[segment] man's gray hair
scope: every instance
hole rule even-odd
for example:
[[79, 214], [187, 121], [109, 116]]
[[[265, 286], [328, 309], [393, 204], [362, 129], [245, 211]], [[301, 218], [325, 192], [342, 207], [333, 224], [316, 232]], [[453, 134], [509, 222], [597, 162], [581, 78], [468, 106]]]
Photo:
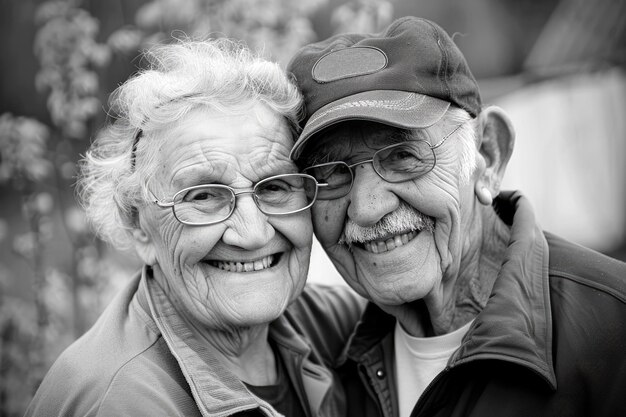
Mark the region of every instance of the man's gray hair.
[[463, 124], [453, 136], [458, 142], [459, 150], [459, 176], [461, 184], [467, 184], [470, 180], [476, 168], [476, 154], [478, 151], [476, 140], [477, 136], [477, 122], [464, 110], [457, 107], [451, 107], [446, 113], [444, 117], [445, 122], [451, 126], [452, 128], [460, 124]]
[[78, 194], [88, 219], [99, 236], [119, 248], [131, 247], [132, 230], [136, 225], [136, 207], [150, 200], [146, 184], [155, 173], [159, 141], [166, 140], [160, 132], [192, 110], [201, 106], [225, 112], [241, 112], [249, 110], [254, 102], [263, 103], [286, 120], [295, 139], [302, 110], [302, 98], [296, 87], [279, 65], [268, 61], [253, 53], [240, 43], [226, 39], [197, 41], [180, 40], [172, 44], [155, 46], [143, 54], [149, 65], [118, 88], [111, 96], [110, 105], [115, 121], [102, 129], [80, 164], [80, 175], [77, 185]]

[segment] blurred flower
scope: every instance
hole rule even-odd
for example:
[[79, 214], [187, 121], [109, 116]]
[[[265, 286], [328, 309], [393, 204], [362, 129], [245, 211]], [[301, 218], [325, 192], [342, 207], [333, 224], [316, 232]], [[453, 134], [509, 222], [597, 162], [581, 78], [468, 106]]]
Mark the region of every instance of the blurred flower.
[[36, 194], [34, 198], [34, 204], [38, 213], [43, 214], [49, 214], [54, 207], [54, 200], [51, 194], [47, 192], [41, 192]]
[[37, 234], [33, 232], [28, 232], [15, 236], [13, 243], [13, 250], [18, 254], [28, 260], [33, 259], [36, 249], [38, 245], [37, 240]]
[[137, 26], [146, 33], [141, 43], [145, 48], [155, 41], [171, 38], [173, 32], [178, 31], [193, 38], [219, 37], [224, 36], [242, 40], [252, 49], [260, 51], [268, 57], [285, 65], [298, 48], [315, 39], [315, 34], [308, 16], [329, 0], [315, 0], [304, 2], [287, 0], [153, 0], [140, 7], [135, 18]]
[[88, 226], [84, 211], [76, 206], [72, 206], [67, 208], [65, 214], [65, 222], [69, 232], [78, 235], [82, 234], [88, 231]]
[[45, 304], [51, 313], [50, 319], [55, 319], [70, 318], [72, 314], [71, 288], [69, 286], [72, 281], [71, 277], [67, 274], [55, 268], [50, 268], [46, 270], [45, 277], [45, 281], [46, 287], [43, 293]]
[[62, 135], [72, 138], [84, 138], [87, 134], [87, 121], [99, 112], [100, 104], [97, 95], [99, 91], [99, 80], [95, 69], [107, 65], [111, 58], [111, 48], [106, 44], [100, 44], [95, 39], [99, 31], [99, 22], [85, 10], [78, 7], [76, 0], [44, 2], [36, 11], [36, 20], [41, 26], [36, 35], [34, 45], [34, 51], [39, 61], [40, 69], [36, 75], [35, 84], [39, 91], [49, 91], [47, 103], [53, 124], [61, 129]]
[[113, 50], [111, 51], [125, 53], [136, 52], [140, 47], [142, 39], [144, 35], [142, 31], [138, 29], [130, 27], [122, 27], [111, 34], [107, 40], [107, 45]]
[[76, 170], [77, 166], [75, 162], [69, 162], [69, 161], [63, 163], [60, 168], [60, 173], [63, 179], [71, 179], [75, 178], [77, 174]]
[[393, 6], [390, 1], [380, 0], [352, 0], [336, 8], [331, 16], [331, 20], [335, 28], [335, 33], [344, 33], [348, 32], [367, 33], [378, 32], [391, 23], [393, 16]]
[[0, 183], [21, 177], [34, 181], [40, 181], [50, 173], [52, 166], [46, 158], [46, 145], [49, 135], [48, 128], [37, 120], [25, 117], [16, 117], [8, 113], [0, 115]]

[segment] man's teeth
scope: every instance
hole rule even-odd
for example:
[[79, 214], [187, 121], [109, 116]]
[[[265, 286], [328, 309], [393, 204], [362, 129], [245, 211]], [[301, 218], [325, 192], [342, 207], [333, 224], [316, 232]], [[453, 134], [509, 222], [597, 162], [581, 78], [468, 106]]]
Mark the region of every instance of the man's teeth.
[[246, 262], [215, 261], [209, 262], [214, 266], [223, 270], [233, 272], [243, 272], [258, 271], [267, 268], [271, 266], [274, 260], [274, 255], [270, 255], [265, 257], [258, 260]]
[[396, 248], [404, 245], [413, 239], [417, 234], [415, 230], [410, 232], [406, 233], [389, 238], [385, 240], [377, 240], [364, 243], [363, 245], [366, 251], [374, 253], [381, 253], [385, 252], [390, 251]]

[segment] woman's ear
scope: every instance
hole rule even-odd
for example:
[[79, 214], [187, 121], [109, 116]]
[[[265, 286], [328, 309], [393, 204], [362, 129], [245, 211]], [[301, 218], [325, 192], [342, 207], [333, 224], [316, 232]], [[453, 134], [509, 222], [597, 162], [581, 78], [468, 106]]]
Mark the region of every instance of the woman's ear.
[[484, 167], [480, 164], [482, 169], [475, 183], [475, 193], [480, 203], [487, 205], [491, 205], [493, 198], [499, 194], [501, 182], [514, 148], [515, 134], [511, 121], [504, 111], [498, 107], [494, 106], [490, 106], [481, 111], [477, 119], [478, 123], [477, 130], [479, 145], [479, 152], [484, 162]]
[[154, 242], [151, 237], [143, 228], [140, 221], [137, 219], [137, 223], [132, 231], [133, 238], [134, 242], [134, 246], [137, 253], [142, 260], [146, 265], [154, 265], [157, 263], [156, 252]]

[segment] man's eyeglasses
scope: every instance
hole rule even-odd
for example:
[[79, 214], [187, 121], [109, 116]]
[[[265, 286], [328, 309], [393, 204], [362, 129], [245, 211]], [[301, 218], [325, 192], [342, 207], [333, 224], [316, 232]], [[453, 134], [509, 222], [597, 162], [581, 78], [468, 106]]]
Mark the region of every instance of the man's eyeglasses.
[[155, 195], [154, 203], [163, 208], [171, 208], [176, 219], [185, 225], [198, 226], [216, 224], [229, 218], [235, 210], [236, 197], [243, 194], [251, 194], [255, 203], [260, 211], [268, 215], [288, 215], [307, 210], [314, 202], [318, 192], [318, 184], [312, 176], [305, 174], [283, 174], [266, 178], [258, 182], [250, 189], [237, 190], [229, 186], [218, 184], [208, 184], [189, 187], [178, 191], [173, 197], [171, 202], [159, 201]]
[[329, 200], [336, 199], [346, 196], [351, 190], [354, 180], [353, 167], [366, 163], [372, 163], [375, 172], [384, 180], [391, 183], [399, 183], [417, 178], [431, 171], [436, 166], [436, 158], [435, 149], [440, 146], [463, 125], [460, 124], [436, 144], [432, 145], [425, 140], [420, 139], [394, 144], [378, 150], [373, 154], [372, 158], [349, 164], [343, 161], [336, 161], [314, 165], [306, 168], [303, 172], [314, 177], [321, 187], [317, 195], [318, 200]]

